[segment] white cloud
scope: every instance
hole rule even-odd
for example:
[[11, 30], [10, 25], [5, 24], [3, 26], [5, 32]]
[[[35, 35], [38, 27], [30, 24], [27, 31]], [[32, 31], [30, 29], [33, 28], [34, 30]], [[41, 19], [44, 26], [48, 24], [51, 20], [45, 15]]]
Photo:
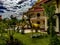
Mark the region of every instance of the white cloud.
[[[2, 0], [2, 1], [4, 5], [3, 6], [7, 8], [7, 9], [11, 11], [4, 11], [6, 12], [2, 14], [3, 18], [10, 17], [8, 16], [18, 14], [19, 16], [20, 12], [24, 12], [29, 11], [27, 10], [33, 6], [30, 6], [31, 2], [31, 0], [26, 1], [23, 3], [19, 5], [17, 3], [22, 0], [11, 0], [13, 1], [9, 0]], [[23, 8], [18, 8], [14, 9], [13, 10], [14, 6], [21, 6]], [[32, 0], [32, 2], [36, 1], [38, 0]], [[14, 13], [14, 11], [15, 11], [15, 12]]]

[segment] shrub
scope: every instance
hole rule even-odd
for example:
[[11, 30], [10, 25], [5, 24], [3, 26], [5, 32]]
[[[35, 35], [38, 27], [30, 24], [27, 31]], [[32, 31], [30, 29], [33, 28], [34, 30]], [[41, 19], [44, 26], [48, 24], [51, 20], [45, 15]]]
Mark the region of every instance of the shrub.
[[23, 43], [17, 39], [14, 39], [12, 35], [11, 34], [10, 39], [6, 40], [6, 45], [23, 45]]
[[53, 36], [50, 40], [50, 41], [49, 45], [60, 45], [60, 41], [57, 37], [56, 35], [54, 38]]

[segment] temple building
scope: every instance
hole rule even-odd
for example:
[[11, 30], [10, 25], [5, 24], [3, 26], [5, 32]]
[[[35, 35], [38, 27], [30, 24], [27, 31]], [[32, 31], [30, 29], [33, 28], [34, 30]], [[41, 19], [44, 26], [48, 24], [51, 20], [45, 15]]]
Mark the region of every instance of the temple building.
[[30, 19], [31, 23], [34, 24], [40, 24], [40, 28], [41, 30], [45, 30], [46, 31], [48, 27], [47, 22], [48, 24], [48, 18], [44, 13], [44, 8], [40, 5], [44, 3], [50, 4], [48, 3], [52, 2], [55, 3], [56, 9], [55, 14], [56, 20], [55, 21], [56, 25], [55, 28], [56, 32], [60, 32], [60, 15], [59, 17], [60, 13], [60, 0], [39, 0], [35, 3], [36, 4], [31, 7], [33, 8], [28, 9], [30, 10], [23, 15], [27, 15], [25, 16], [30, 15], [31, 18]]
[[43, 9], [40, 5], [39, 7], [40, 2], [38, 0], [39, 4], [37, 3], [30, 9], [29, 10], [29, 14], [31, 14], [32, 15], [30, 21], [31, 19], [31, 23], [36, 24], [40, 24], [40, 29], [46, 30], [45, 29], [45, 16], [43, 10]]
[[44, 11], [42, 10], [44, 10], [42, 6], [40, 6], [40, 3], [46, 2], [48, 0], [38, 0], [35, 4], [35, 5], [31, 7], [33, 8], [30, 8], [28, 12], [24, 13], [24, 15], [28, 16], [26, 15], [30, 15], [31, 19], [30, 17], [30, 22], [35, 25], [38, 24], [39, 24], [40, 29], [43, 30], [47, 30], [47, 18], [44, 14]]

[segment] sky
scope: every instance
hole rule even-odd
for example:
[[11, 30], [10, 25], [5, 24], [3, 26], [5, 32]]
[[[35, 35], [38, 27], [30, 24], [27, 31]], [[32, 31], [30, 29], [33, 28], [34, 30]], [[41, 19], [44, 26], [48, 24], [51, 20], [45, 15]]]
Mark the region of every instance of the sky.
[[34, 5], [37, 0], [0, 0], [0, 15], [2, 15], [2, 18], [9, 18], [9, 16], [13, 15], [19, 18], [20, 19], [21, 19], [23, 12], [27, 12], [29, 8], [30, 8]]

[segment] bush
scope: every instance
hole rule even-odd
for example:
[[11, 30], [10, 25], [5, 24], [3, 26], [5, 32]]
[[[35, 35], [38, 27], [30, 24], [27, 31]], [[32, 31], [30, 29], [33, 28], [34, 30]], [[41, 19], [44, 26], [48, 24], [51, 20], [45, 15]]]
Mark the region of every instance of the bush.
[[10, 36], [10, 39], [6, 40], [6, 45], [23, 45], [23, 43], [17, 39], [14, 39], [13, 36]]
[[52, 37], [50, 41], [50, 44], [48, 45], [60, 45], [60, 40], [56, 37]]
[[6, 45], [23, 45], [23, 43], [17, 39], [13, 39], [15, 40], [8, 40], [6, 41]]

